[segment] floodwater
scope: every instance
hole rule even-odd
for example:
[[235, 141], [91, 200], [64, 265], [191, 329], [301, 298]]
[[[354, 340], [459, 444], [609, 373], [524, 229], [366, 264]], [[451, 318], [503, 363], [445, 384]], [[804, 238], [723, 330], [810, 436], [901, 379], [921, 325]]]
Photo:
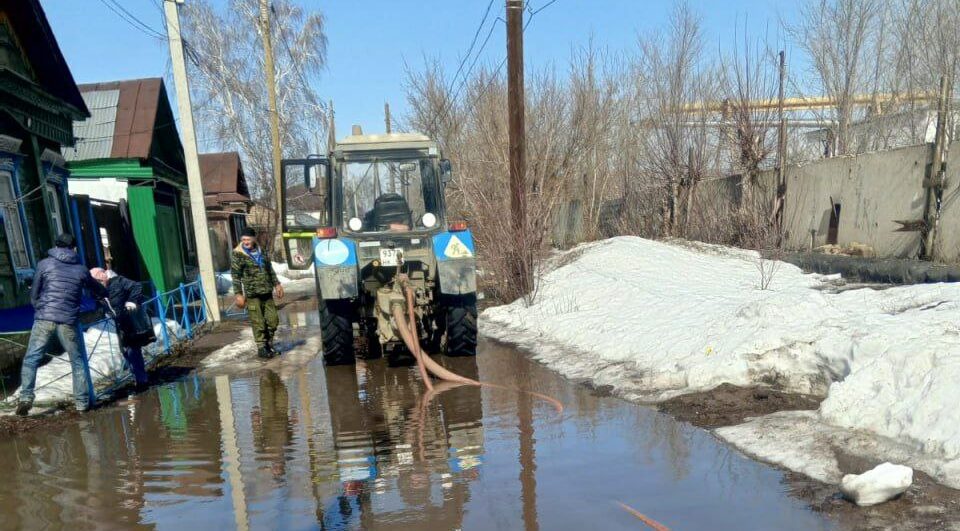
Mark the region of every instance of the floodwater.
[[[649, 409], [591, 392], [589, 388], [566, 381], [508, 346], [482, 340], [478, 359], [444, 359], [444, 364], [462, 375], [547, 394], [561, 400], [567, 408], [561, 419], [552, 406], [527, 394], [498, 389], [458, 387], [423, 402], [424, 390], [413, 367], [392, 368], [383, 360], [325, 369], [318, 358], [291, 367], [276, 361], [238, 373], [194, 374], [97, 411], [68, 426], [11, 437], [0, 435], [0, 453], [5, 477], [0, 485], [0, 528], [110, 528], [207, 529], [644, 529], [644, 524], [617, 504], [621, 502], [672, 529], [827, 529], [834, 525], [789, 496], [782, 472], [743, 457], [707, 433]], [[312, 334], [315, 320], [309, 311], [285, 314], [286, 325]]]

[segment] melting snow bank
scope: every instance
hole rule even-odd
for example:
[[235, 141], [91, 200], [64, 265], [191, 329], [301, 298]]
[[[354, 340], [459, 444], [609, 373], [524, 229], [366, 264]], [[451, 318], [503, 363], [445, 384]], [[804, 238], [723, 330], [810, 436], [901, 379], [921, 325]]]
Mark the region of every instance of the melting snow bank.
[[[83, 335], [89, 363], [91, 377], [95, 386], [112, 381], [114, 377], [122, 371], [125, 375], [129, 375], [124, 366], [124, 360], [120, 352], [118, 336], [113, 320], [101, 322], [88, 328]], [[62, 353], [38, 369], [35, 390], [35, 402], [39, 404], [47, 404], [71, 400], [73, 396], [72, 372], [68, 354]], [[162, 348], [162, 326], [160, 321], [154, 317], [153, 324], [158, 341], [144, 349], [145, 358], [150, 358], [151, 354]], [[181, 333], [181, 327], [175, 321], [167, 320], [167, 331], [171, 338], [175, 335]], [[14, 403], [19, 395], [19, 389], [8, 400]]]
[[951, 487], [960, 488], [960, 379], [960, 284], [917, 285], [880, 290], [863, 289], [832, 293], [826, 290], [825, 277], [805, 274], [795, 266], [780, 263], [769, 290], [759, 290], [761, 261], [756, 253], [694, 243], [667, 243], [624, 237], [584, 245], [553, 259], [554, 268], [542, 280], [535, 303], [528, 306], [519, 301], [483, 312], [481, 330], [488, 336], [518, 344], [533, 351], [536, 358], [570, 378], [587, 378], [599, 385], [611, 385], [625, 397], [652, 403], [690, 392], [707, 391], [724, 382], [742, 386], [766, 386], [825, 397], [818, 412], [780, 412], [716, 432], [751, 455], [837, 485], [843, 478], [835, 456], [837, 450], [915, 466]]

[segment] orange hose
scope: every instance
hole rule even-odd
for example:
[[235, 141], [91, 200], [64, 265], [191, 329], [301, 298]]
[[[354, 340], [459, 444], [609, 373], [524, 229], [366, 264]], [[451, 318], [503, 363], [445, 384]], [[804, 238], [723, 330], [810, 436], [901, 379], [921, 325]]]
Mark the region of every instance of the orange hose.
[[622, 502], [616, 502], [626, 511], [635, 517], [655, 531], [670, 531], [668, 527], [648, 517], [631, 507]]
[[405, 286], [404, 293], [407, 305], [407, 311], [411, 320], [408, 321], [400, 308], [395, 307], [393, 310], [398, 330], [407, 346], [413, 353], [418, 363], [421, 376], [424, 380], [428, 389], [428, 394], [432, 398], [433, 388], [427, 375], [427, 371], [441, 380], [460, 384], [480, 386], [510, 390], [526, 393], [550, 403], [555, 407], [558, 413], [562, 415], [564, 409], [563, 405], [559, 400], [540, 393], [507, 387], [505, 386], [478, 381], [458, 375], [440, 365], [427, 355], [423, 354], [420, 344], [415, 322], [414, 297], [414, 292], [411, 287]]

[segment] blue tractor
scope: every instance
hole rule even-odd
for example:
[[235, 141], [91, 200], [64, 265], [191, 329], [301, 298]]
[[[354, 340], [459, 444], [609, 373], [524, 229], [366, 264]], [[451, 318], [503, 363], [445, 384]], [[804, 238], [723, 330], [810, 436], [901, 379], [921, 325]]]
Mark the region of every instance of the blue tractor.
[[337, 142], [328, 155], [282, 161], [282, 230], [288, 267], [304, 270], [314, 266], [325, 364], [351, 364], [357, 355], [369, 360], [385, 355], [396, 361], [409, 357], [391, 313], [396, 304], [406, 304], [401, 283], [413, 288], [420, 342], [428, 353], [444, 353], [451, 356], [475, 356], [477, 340], [476, 251], [472, 235], [465, 222], [447, 220], [444, 189], [452, 179], [451, 162], [441, 158], [437, 143], [420, 134], [351, 135]]

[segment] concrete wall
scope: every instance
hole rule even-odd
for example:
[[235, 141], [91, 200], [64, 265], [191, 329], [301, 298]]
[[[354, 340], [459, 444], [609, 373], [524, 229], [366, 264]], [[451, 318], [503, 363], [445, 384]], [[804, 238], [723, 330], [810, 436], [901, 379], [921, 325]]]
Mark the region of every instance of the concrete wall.
[[[788, 247], [792, 249], [806, 249], [827, 243], [828, 230], [833, 204], [838, 203], [840, 207], [837, 244], [843, 245], [855, 242], [872, 246], [879, 256], [904, 258], [915, 257], [918, 253], [920, 240], [918, 232], [895, 232], [900, 226], [894, 220], [918, 220], [922, 218], [925, 198], [923, 183], [931, 150], [927, 144], [874, 153], [827, 159], [803, 165], [789, 167], [786, 172], [787, 186], [784, 220]], [[762, 177], [771, 181], [776, 176], [771, 171]], [[956, 219], [960, 225], [960, 214]]]

